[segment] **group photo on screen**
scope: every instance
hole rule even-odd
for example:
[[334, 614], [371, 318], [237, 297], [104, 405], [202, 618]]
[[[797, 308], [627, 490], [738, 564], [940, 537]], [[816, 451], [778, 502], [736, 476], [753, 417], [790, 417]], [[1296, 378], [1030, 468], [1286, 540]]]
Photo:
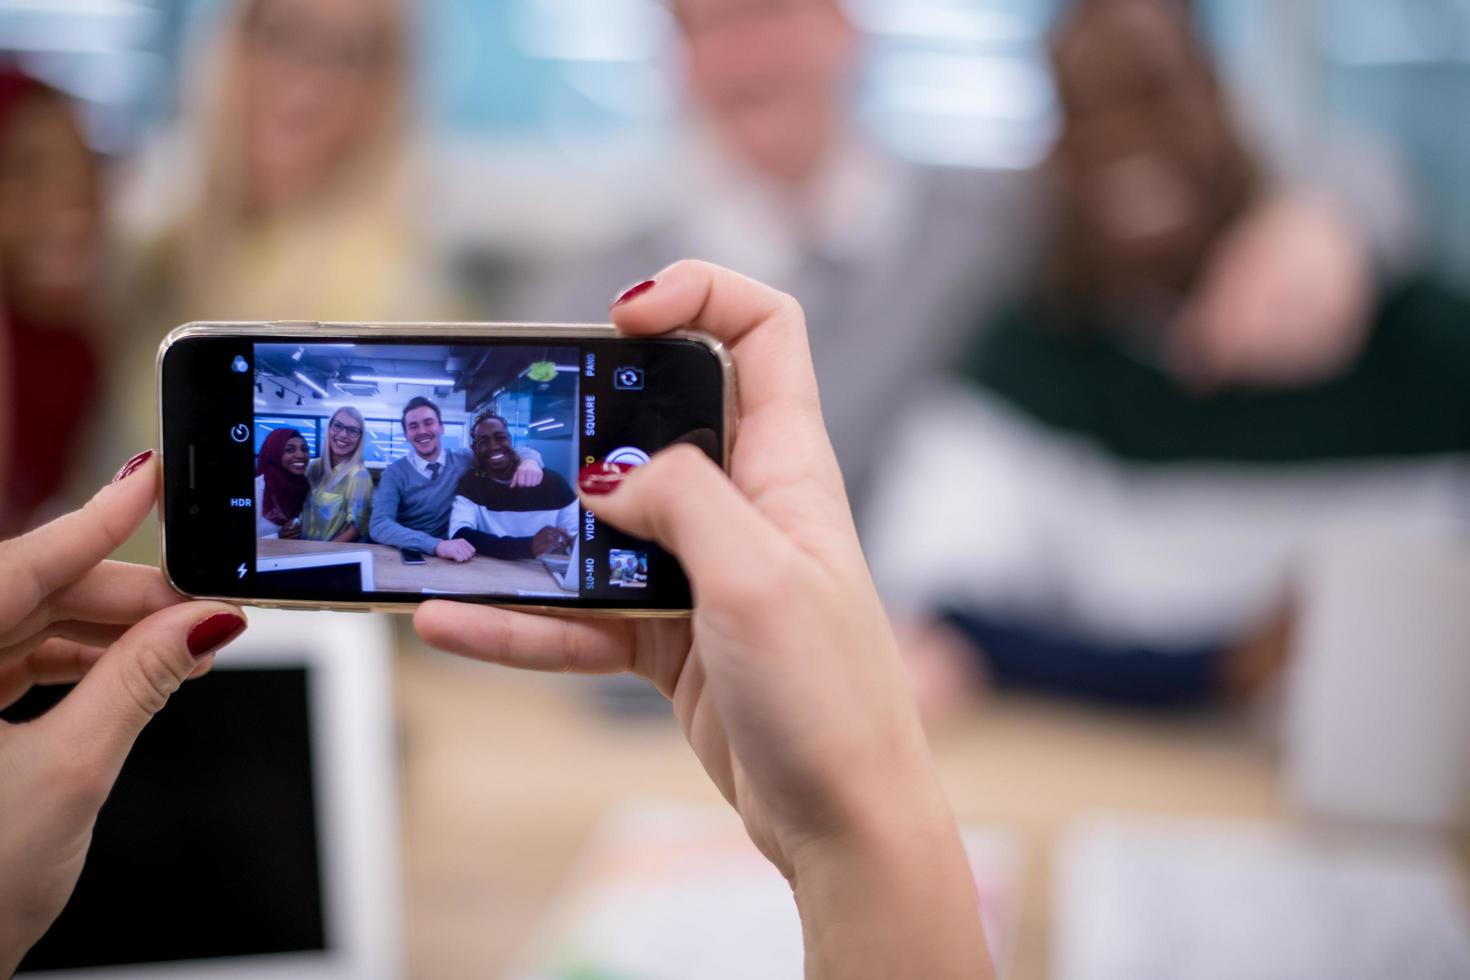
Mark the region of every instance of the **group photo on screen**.
[[267, 591], [302, 594], [384, 592], [550, 596], [575, 596], [578, 505], [575, 491], [578, 349], [493, 345], [339, 344], [257, 344], [254, 351], [254, 409], [256, 576]]

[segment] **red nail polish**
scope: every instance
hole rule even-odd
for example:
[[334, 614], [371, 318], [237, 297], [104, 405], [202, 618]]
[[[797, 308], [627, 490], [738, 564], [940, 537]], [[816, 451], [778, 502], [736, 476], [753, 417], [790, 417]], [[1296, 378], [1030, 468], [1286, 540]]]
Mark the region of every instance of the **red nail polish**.
[[210, 616], [194, 626], [190, 631], [187, 638], [187, 645], [191, 654], [198, 658], [221, 647], [245, 629], [246, 621], [238, 614], [221, 612]]
[[656, 284], [656, 280], [646, 280], [627, 288], [611, 305], [612, 309], [627, 303], [651, 290]]
[[620, 485], [626, 474], [635, 467], [631, 464], [612, 462], [603, 460], [584, 466], [579, 473], [579, 486], [582, 491], [590, 495], [605, 495], [611, 493]]
[[133, 473], [151, 458], [154, 452], [151, 448], [138, 454], [126, 462], [115, 475], [112, 482], [116, 483], [121, 481]]

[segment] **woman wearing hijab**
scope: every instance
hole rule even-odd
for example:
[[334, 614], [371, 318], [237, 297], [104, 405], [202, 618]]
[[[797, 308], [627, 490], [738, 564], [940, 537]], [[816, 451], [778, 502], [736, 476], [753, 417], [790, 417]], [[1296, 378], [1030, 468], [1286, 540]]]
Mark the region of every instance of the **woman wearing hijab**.
[[374, 486], [371, 475], [362, 461], [367, 437], [364, 417], [356, 408], [346, 405], [335, 412], [328, 423], [327, 436], [322, 454], [310, 462], [305, 474], [310, 487], [309, 497], [302, 515], [302, 537], [311, 540], [350, 542], [364, 538], [369, 519]]
[[0, 334], [9, 352], [9, 374], [0, 389], [9, 393], [0, 408], [12, 421], [13, 433], [0, 466], [0, 536], [27, 529], [67, 484], [95, 404], [99, 379], [98, 345], [102, 338], [99, 310], [101, 213], [97, 163], [80, 132], [66, 99], [51, 88], [11, 68], [0, 68]]
[[309, 454], [305, 440], [296, 429], [281, 428], [271, 431], [258, 454], [255, 488], [258, 538], [296, 538], [301, 536], [301, 516], [310, 488], [305, 474], [309, 463]]

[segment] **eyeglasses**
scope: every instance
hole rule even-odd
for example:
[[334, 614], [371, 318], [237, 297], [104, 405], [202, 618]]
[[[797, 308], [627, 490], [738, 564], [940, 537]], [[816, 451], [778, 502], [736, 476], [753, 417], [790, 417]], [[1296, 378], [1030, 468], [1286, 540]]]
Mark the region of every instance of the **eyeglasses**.
[[389, 58], [389, 45], [381, 38], [364, 31], [355, 36], [345, 36], [323, 25], [258, 14], [247, 25], [247, 37], [257, 51], [293, 67], [323, 69], [336, 75], [365, 76], [380, 68]]
[[359, 437], [362, 433], [362, 429], [357, 426], [349, 426], [332, 419], [329, 424], [330, 431], [335, 434], [345, 434], [354, 438]]

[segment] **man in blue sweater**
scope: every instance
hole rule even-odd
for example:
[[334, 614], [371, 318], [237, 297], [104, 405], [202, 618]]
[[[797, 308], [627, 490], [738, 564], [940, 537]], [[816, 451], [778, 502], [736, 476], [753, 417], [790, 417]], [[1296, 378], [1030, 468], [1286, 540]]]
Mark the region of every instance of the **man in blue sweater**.
[[[463, 539], [450, 539], [448, 531], [450, 513], [461, 477], [473, 467], [473, 455], [467, 450], [446, 451], [442, 445], [443, 426], [439, 406], [421, 395], [410, 400], [402, 411], [401, 424], [413, 451], [386, 467], [374, 496], [370, 532], [374, 542], [402, 548], [413, 548], [454, 562], [466, 562], [476, 554], [474, 545]], [[539, 486], [543, 473], [538, 452], [525, 449], [514, 478], [515, 486]]]

